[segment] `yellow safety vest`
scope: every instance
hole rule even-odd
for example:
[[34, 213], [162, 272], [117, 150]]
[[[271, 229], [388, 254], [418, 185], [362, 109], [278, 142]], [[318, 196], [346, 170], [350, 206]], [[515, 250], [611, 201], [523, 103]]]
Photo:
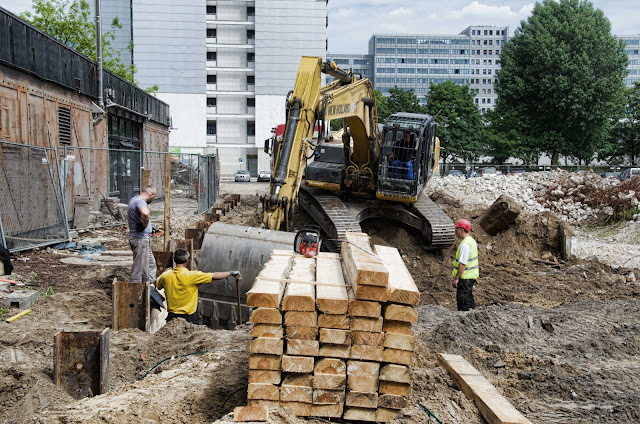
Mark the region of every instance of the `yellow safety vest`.
[[466, 267], [464, 271], [460, 277], [460, 279], [475, 279], [479, 278], [478, 252], [476, 240], [469, 236], [464, 239], [463, 240], [457, 250], [456, 256], [453, 262], [453, 267], [452, 276], [456, 277], [458, 271], [460, 251], [460, 247], [462, 244], [466, 244], [470, 246], [470, 251], [469, 258], [467, 262]]

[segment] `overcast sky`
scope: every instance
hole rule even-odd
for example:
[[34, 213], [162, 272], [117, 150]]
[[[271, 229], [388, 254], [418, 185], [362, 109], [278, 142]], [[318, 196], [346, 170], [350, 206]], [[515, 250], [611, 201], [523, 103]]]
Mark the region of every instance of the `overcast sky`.
[[[368, 41], [373, 33], [432, 34], [457, 34], [470, 25], [485, 25], [508, 26], [511, 36], [522, 20], [529, 16], [535, 2], [526, 0], [340, 0], [330, 0], [328, 5], [329, 23], [328, 32], [329, 52], [363, 54], [368, 53]], [[596, 8], [602, 9], [612, 24], [612, 32], [617, 35], [627, 35], [640, 34], [640, 24], [637, 19], [640, 14], [640, 0], [591, 0]], [[0, 5], [12, 12], [17, 13], [30, 9], [31, 0], [0, 0]]]

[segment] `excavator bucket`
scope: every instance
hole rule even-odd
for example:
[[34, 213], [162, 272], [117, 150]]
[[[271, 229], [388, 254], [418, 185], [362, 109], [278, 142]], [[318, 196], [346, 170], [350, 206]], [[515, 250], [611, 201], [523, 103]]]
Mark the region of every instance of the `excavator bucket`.
[[199, 293], [199, 309], [206, 320], [211, 319], [212, 323], [225, 328], [232, 328], [239, 323], [246, 322], [249, 317], [249, 310], [246, 306], [246, 293], [252, 286], [256, 277], [274, 249], [283, 249], [293, 251], [294, 241], [296, 234], [287, 232], [250, 227], [225, 224], [216, 222], [211, 225], [204, 238], [198, 262], [198, 270], [205, 272], [219, 272], [233, 270], [239, 270], [243, 277], [240, 283], [239, 291], [242, 305], [242, 319], [238, 320], [236, 284], [232, 277], [200, 286]]

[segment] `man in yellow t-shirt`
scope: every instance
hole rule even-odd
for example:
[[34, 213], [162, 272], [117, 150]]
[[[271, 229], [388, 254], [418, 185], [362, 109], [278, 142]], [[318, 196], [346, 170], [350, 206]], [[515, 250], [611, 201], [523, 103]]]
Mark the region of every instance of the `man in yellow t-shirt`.
[[163, 289], [167, 302], [168, 316], [166, 320], [168, 322], [175, 318], [184, 318], [185, 320], [194, 324], [199, 324], [196, 315], [198, 293], [198, 289], [201, 284], [207, 284], [214, 280], [221, 280], [230, 276], [239, 277], [240, 271], [230, 271], [210, 273], [206, 273], [199, 271], [191, 271], [185, 267], [189, 258], [189, 254], [186, 250], [178, 249], [174, 253], [174, 257], [175, 267], [164, 272], [156, 281], [156, 288]]

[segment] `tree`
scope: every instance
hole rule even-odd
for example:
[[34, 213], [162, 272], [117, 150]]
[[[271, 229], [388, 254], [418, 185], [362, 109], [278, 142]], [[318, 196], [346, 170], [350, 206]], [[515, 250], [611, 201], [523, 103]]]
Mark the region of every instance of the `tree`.
[[473, 101], [473, 97], [468, 86], [457, 85], [449, 80], [439, 84], [431, 84], [427, 100], [426, 112], [434, 116], [439, 113], [437, 120], [439, 124], [438, 131], [438, 136], [444, 149], [442, 155], [445, 163], [450, 159], [458, 158], [466, 161], [475, 159], [482, 153], [483, 147], [481, 142], [483, 127], [480, 113]]
[[390, 115], [387, 103], [387, 98], [378, 90], [374, 90], [374, 94], [375, 96], [378, 119], [378, 123], [383, 123]]
[[[84, 0], [33, 0], [33, 12], [24, 12], [21, 17], [48, 34], [82, 54], [93, 60], [96, 60], [96, 37], [95, 26], [91, 18], [91, 13], [88, 2]], [[109, 31], [103, 33], [102, 47], [103, 61], [103, 66], [123, 78], [135, 83], [134, 77], [136, 70], [134, 64], [124, 65], [121, 60], [121, 52], [113, 48], [110, 43], [116, 38], [113, 32]], [[112, 31], [122, 26], [116, 17], [111, 24]], [[129, 49], [133, 47], [130, 42]]]
[[420, 113], [424, 113], [424, 107], [421, 105], [419, 100], [413, 90], [406, 90], [396, 86], [396, 87], [389, 89], [390, 96], [386, 100], [386, 105], [388, 114], [385, 118], [392, 114], [399, 112]]
[[541, 153], [534, 141], [521, 131], [514, 129], [512, 125], [506, 124], [511, 122], [510, 117], [500, 116], [494, 111], [489, 110], [483, 117], [485, 121], [485, 125], [483, 129], [483, 134], [484, 154], [492, 157], [492, 163], [499, 164], [504, 164], [509, 158], [516, 158], [522, 160], [524, 164], [533, 164], [537, 163]]
[[543, 151], [551, 155], [553, 164], [557, 164], [560, 154], [590, 160], [596, 150], [602, 146], [608, 138], [612, 124], [620, 113], [624, 104], [624, 90], [623, 79], [626, 74], [627, 57], [624, 51], [624, 42], [612, 36], [610, 23], [601, 10], [595, 10], [591, 2], [583, 0], [546, 0], [536, 4], [531, 16], [517, 28], [513, 38], [505, 44], [500, 55], [501, 69], [498, 73], [495, 89], [498, 95], [496, 110], [501, 116], [508, 116], [511, 129], [519, 131]]
[[622, 119], [618, 120], [614, 125], [610, 140], [599, 153], [599, 158], [612, 162], [621, 162], [628, 157], [632, 165], [636, 165], [640, 156], [640, 82], [635, 82], [633, 86], [625, 90], [626, 107]]

